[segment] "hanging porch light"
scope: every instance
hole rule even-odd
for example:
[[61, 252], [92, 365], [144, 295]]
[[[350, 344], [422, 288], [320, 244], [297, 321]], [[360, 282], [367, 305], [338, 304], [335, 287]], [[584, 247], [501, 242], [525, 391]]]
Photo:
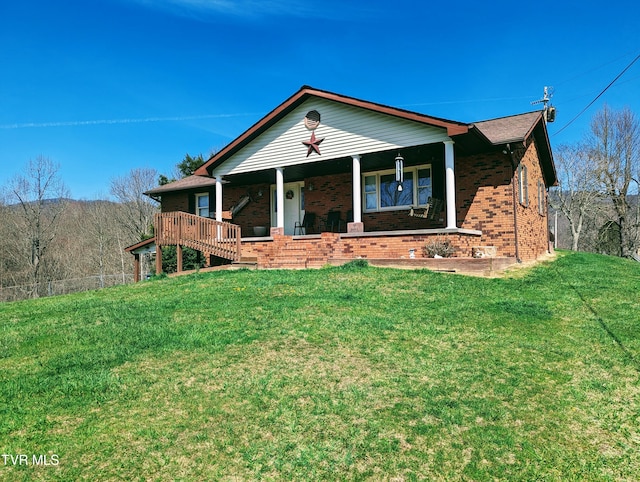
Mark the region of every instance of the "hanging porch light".
[[398, 183], [397, 190], [402, 192], [402, 185], [404, 178], [404, 173], [403, 175], [404, 167], [404, 159], [399, 152], [395, 159], [396, 173], [396, 182]]

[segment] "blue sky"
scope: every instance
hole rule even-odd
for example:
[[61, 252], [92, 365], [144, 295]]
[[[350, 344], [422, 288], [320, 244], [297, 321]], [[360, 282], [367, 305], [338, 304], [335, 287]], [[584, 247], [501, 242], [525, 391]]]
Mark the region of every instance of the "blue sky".
[[194, 155], [220, 149], [304, 85], [458, 121], [470, 122], [535, 110], [530, 102], [541, 98], [544, 85], [554, 87], [552, 102], [558, 113], [556, 122], [549, 125], [552, 146], [578, 141], [587, 130], [592, 116], [606, 103], [617, 109], [627, 106], [640, 116], [640, 60], [635, 64], [584, 114], [556, 136], [561, 129], [605, 88], [640, 52], [640, 5], [635, 0], [606, 2], [475, 2], [288, 0], [5, 0], [0, 5], [0, 185], [4, 185], [30, 160], [42, 155], [60, 164], [60, 174], [74, 198], [91, 199], [108, 196], [109, 180], [137, 167], [151, 167], [168, 174], [186, 153]]

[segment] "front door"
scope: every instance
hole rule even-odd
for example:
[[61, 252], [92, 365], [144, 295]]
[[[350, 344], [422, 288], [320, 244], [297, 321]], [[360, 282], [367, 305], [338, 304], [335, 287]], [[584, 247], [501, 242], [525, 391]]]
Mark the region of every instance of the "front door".
[[[304, 215], [304, 182], [296, 182], [292, 183], [284, 183], [284, 233], [287, 235], [294, 235], [295, 222], [301, 222]], [[271, 189], [271, 203], [272, 207], [271, 218], [271, 226], [276, 227], [276, 188], [274, 184]]]

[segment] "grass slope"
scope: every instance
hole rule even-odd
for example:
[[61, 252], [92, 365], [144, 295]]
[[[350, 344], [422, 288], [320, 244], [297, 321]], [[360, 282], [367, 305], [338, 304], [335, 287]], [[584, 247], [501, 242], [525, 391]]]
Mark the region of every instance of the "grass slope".
[[[640, 265], [626, 260], [565, 252], [555, 261], [499, 279], [485, 279], [430, 272], [351, 267], [316, 270], [219, 272], [159, 280], [88, 293], [0, 305], [0, 452], [15, 458], [0, 458], [0, 480], [499, 480], [640, 480], [639, 386], [640, 356], [639, 306]], [[34, 464], [33, 455], [47, 455], [49, 465]]]

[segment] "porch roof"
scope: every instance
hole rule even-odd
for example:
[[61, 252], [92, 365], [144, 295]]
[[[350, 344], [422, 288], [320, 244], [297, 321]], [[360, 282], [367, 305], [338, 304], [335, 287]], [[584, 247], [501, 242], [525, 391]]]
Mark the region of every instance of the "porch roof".
[[124, 251], [129, 252], [132, 254], [137, 254], [147, 252], [154, 252], [156, 237], [151, 238], [147, 239], [134, 244], [125, 248], [124, 247]]
[[153, 198], [169, 192], [179, 191], [183, 191], [191, 189], [199, 189], [214, 186], [216, 182], [214, 178], [194, 175], [191, 175], [173, 182], [160, 186], [144, 192], [144, 194]]

